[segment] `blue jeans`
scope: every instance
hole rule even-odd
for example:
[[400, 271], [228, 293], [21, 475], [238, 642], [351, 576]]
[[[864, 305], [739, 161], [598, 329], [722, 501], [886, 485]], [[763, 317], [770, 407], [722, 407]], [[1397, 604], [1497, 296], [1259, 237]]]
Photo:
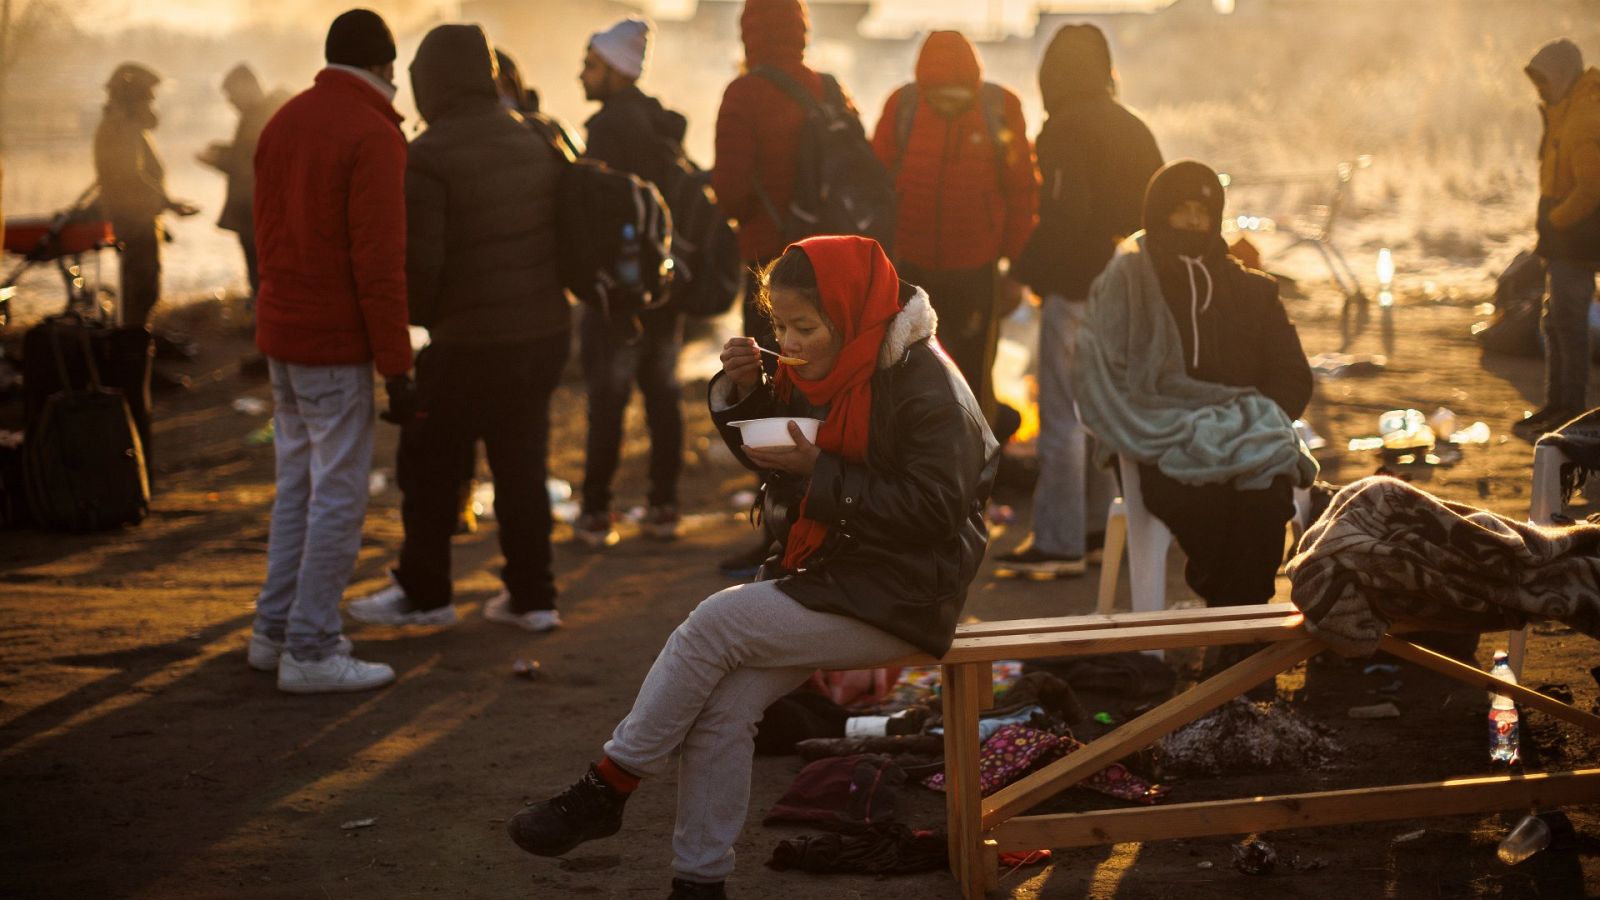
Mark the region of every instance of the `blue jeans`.
[[1040, 430], [1037, 444], [1039, 469], [1033, 504], [1033, 546], [1051, 556], [1076, 558], [1085, 555], [1085, 532], [1103, 532], [1114, 488], [1110, 472], [1095, 467], [1090, 460], [1089, 437], [1079, 421], [1074, 403], [1070, 366], [1076, 351], [1077, 334], [1084, 320], [1086, 303], [1051, 294], [1042, 300], [1037, 375]]
[[373, 445], [373, 377], [371, 365], [309, 366], [268, 358], [275, 405], [276, 494], [272, 512], [266, 581], [258, 597], [254, 632], [273, 640], [286, 642], [288, 651], [301, 660], [320, 660], [336, 647], [342, 628], [339, 606], [358, 554], [368, 498], [368, 484]]
[[1541, 328], [1545, 342], [1546, 372], [1545, 386], [1547, 406], [1575, 412], [1587, 409], [1586, 393], [1590, 362], [1588, 312], [1595, 295], [1595, 272], [1590, 266], [1558, 258], [1549, 262], [1548, 289], [1541, 321]]
[[683, 315], [669, 310], [648, 311], [641, 315], [643, 334], [631, 344], [619, 343], [611, 336], [605, 314], [586, 305], [581, 309], [580, 356], [588, 393], [588, 431], [582, 509], [585, 513], [604, 513], [609, 509], [612, 499], [611, 485], [620, 459], [625, 412], [636, 381], [643, 396], [650, 446], [648, 504], [653, 505], [675, 505], [683, 454], [683, 423], [677, 367], [682, 345]]

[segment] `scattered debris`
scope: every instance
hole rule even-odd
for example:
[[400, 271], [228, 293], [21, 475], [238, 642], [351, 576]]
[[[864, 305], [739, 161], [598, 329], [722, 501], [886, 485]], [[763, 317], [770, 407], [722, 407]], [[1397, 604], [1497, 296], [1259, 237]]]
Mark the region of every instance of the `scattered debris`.
[[1232, 847], [1234, 868], [1247, 875], [1262, 876], [1270, 874], [1275, 868], [1277, 860], [1277, 853], [1271, 845], [1259, 839], [1242, 842]]
[[1196, 869], [1207, 870], [1214, 868], [1214, 863], [1208, 860], [1203, 860], [1196, 864]]
[[1396, 844], [1413, 842], [1419, 839], [1425, 835], [1427, 830], [1422, 828], [1400, 834], [1395, 836], [1391, 839], [1391, 843]]
[[388, 476], [382, 471], [374, 471], [370, 473], [368, 486], [369, 492], [369, 496], [375, 496], [383, 492], [388, 487]]
[[370, 827], [374, 826], [377, 821], [376, 817], [365, 818], [350, 820], [343, 823], [338, 827], [346, 831]]
[[1373, 663], [1363, 668], [1363, 675], [1384, 674], [1398, 674], [1400, 670], [1399, 666], [1395, 664], [1381, 663]]
[[1398, 707], [1392, 702], [1384, 702], [1379, 704], [1351, 707], [1347, 712], [1348, 717], [1354, 719], [1382, 719], [1399, 718], [1401, 713]]
[[1331, 736], [1331, 728], [1303, 717], [1287, 704], [1277, 700], [1257, 704], [1238, 697], [1204, 717], [1162, 739], [1156, 748], [1163, 777], [1174, 775], [1208, 776], [1278, 769], [1301, 770], [1325, 766], [1342, 755], [1343, 749]]
[[1296, 871], [1304, 872], [1307, 871], [1316, 871], [1326, 868], [1330, 865], [1330, 861], [1325, 858], [1320, 858], [1303, 859], [1298, 853], [1290, 860], [1290, 867]]
[[1328, 443], [1326, 439], [1316, 433], [1310, 424], [1305, 419], [1296, 419], [1293, 423], [1296, 434], [1309, 450], [1313, 451], [1325, 448]]
[[1102, 711], [1094, 714], [1092, 718], [1096, 722], [1103, 725], [1111, 725], [1115, 724], [1113, 717], [1108, 712]]
[[1382, 373], [1387, 368], [1387, 357], [1381, 354], [1361, 355], [1328, 352], [1318, 354], [1310, 358], [1308, 362], [1315, 376], [1325, 380], [1356, 377], [1371, 377]]
[[266, 401], [253, 397], [238, 397], [230, 404], [235, 411], [248, 415], [261, 415], [268, 411], [269, 405]]
[[530, 680], [539, 680], [542, 676], [542, 666], [538, 660], [520, 658], [513, 661], [511, 669], [514, 676]]
[[1399, 692], [1405, 683], [1400, 679], [1396, 679], [1379, 686], [1375, 689], [1378, 694], [1394, 694]]

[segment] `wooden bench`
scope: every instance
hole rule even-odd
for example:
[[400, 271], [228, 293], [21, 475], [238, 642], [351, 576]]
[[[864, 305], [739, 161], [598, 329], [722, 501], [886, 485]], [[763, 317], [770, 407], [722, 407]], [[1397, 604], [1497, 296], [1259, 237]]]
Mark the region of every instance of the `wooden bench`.
[[[1133, 753], [1324, 649], [1304, 628], [1303, 617], [1291, 604], [1283, 604], [1174, 610], [991, 622], [960, 626], [951, 650], [941, 659], [920, 656], [894, 661], [898, 665], [940, 665], [942, 672], [950, 867], [967, 900], [974, 900], [997, 888], [997, 853], [1213, 835], [1233, 835], [1265, 830], [1600, 802], [1600, 769], [1468, 778], [1436, 782], [1049, 815], [1023, 815], [1027, 810], [1112, 763]], [[979, 795], [978, 715], [991, 701], [992, 661], [1241, 644], [1263, 644], [1260, 651], [1070, 754], [985, 798]], [[1505, 685], [1479, 670], [1391, 635], [1384, 637], [1380, 648], [1400, 658], [1476, 687], [1510, 693], [1519, 703], [1600, 734], [1600, 718], [1524, 687]]]

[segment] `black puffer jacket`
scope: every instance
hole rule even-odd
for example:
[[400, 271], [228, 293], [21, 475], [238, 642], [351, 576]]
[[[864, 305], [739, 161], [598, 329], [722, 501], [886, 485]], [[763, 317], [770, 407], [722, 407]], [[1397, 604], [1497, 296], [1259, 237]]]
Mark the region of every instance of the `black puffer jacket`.
[[1066, 25], [1055, 34], [1041, 64], [1039, 79], [1047, 116], [1035, 145], [1042, 179], [1038, 225], [1019, 260], [1015, 261], [1012, 275], [1041, 295], [1060, 295], [1072, 300], [1085, 300], [1091, 284], [1112, 257], [1118, 241], [1140, 229], [1143, 196], [1149, 179], [1164, 162], [1153, 136], [1142, 120], [1114, 99], [1110, 56], [1103, 34], [1092, 25]]
[[[766, 510], [781, 541], [805, 497], [807, 517], [830, 524], [833, 532], [801, 572], [782, 576], [778, 587], [807, 608], [854, 617], [938, 656], [949, 648], [968, 590], [988, 544], [984, 510], [998, 461], [998, 448], [964, 379], [948, 360], [928, 345], [935, 319], [925, 293], [902, 286], [909, 299], [891, 327], [874, 376], [868, 458], [864, 464], [846, 462], [835, 454], [823, 453], [808, 483], [767, 473]], [[777, 415], [815, 415], [798, 390], [785, 408], [765, 386], [730, 407], [731, 386], [719, 372], [710, 389], [712, 416], [727, 444], [748, 467], [738, 430], [729, 421]], [[767, 569], [774, 569], [782, 556], [781, 545]]]
[[570, 314], [556, 262], [556, 190], [565, 162], [515, 114], [500, 104], [493, 79], [492, 52], [482, 29], [475, 25], [443, 25], [432, 30], [421, 43], [411, 68], [414, 95], [428, 129], [411, 143], [406, 176], [408, 294], [411, 324], [428, 328], [435, 343], [480, 344], [525, 342], [567, 330]]
[[682, 142], [686, 129], [686, 120], [681, 114], [667, 110], [655, 99], [646, 95], [635, 86], [630, 86], [609, 99], [586, 123], [587, 139], [586, 157], [600, 161], [613, 168], [645, 179], [664, 191], [664, 182], [676, 156], [675, 149]]

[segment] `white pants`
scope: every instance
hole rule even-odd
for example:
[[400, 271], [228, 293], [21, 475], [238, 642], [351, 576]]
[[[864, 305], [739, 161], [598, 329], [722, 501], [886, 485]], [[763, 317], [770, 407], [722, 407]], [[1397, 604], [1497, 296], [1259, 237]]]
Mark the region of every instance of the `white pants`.
[[664, 774], [675, 751], [681, 751], [676, 821], [673, 841], [675, 874], [690, 881], [722, 881], [734, 870], [734, 844], [747, 816], [756, 725], [769, 705], [800, 685], [818, 668], [865, 668], [917, 652], [912, 645], [853, 618], [808, 610], [768, 581], [731, 587], [706, 598], [670, 636], [642, 685], [633, 708], [604, 747], [605, 755], [630, 772], [646, 777]]

